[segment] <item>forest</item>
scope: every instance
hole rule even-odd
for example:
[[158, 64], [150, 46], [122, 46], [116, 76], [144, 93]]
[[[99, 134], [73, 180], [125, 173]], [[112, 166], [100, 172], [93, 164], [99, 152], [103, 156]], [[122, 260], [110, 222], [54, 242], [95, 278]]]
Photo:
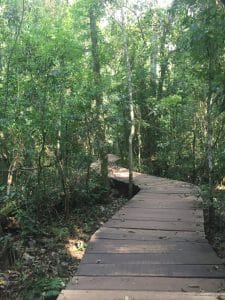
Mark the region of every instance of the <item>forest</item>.
[[[225, 256], [225, 41], [225, 4], [220, 0], [173, 0], [168, 6], [164, 5], [167, 1], [144, 0], [0, 0], [0, 299], [55, 299], [62, 287], [75, 272], [79, 259], [71, 258], [65, 248], [65, 242], [73, 241], [78, 254], [83, 252], [89, 237], [106, 219], [132, 195], [132, 169], [140, 172], [189, 182], [199, 186], [205, 209], [208, 237], [221, 256]], [[119, 165], [130, 168], [130, 183], [129, 196], [116, 190], [108, 179], [108, 153], [116, 154], [120, 158]], [[99, 171], [91, 167], [97, 160], [100, 164]]]

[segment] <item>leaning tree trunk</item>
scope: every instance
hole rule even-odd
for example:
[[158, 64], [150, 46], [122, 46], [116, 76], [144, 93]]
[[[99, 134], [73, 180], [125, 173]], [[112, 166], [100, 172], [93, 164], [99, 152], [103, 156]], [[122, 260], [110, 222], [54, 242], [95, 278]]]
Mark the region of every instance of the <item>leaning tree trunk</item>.
[[131, 198], [133, 194], [133, 140], [135, 132], [135, 123], [134, 108], [133, 97], [132, 76], [131, 67], [129, 55], [128, 50], [128, 43], [127, 39], [125, 16], [123, 6], [121, 9], [122, 24], [123, 44], [125, 58], [126, 64], [127, 77], [128, 93], [129, 104], [130, 114], [130, 123], [131, 121], [129, 140], [129, 198]]
[[101, 72], [99, 55], [98, 46], [98, 31], [96, 21], [97, 16], [96, 11], [94, 3], [90, 8], [89, 12], [90, 24], [91, 41], [92, 51], [93, 68], [94, 78], [94, 100], [96, 101], [96, 105], [98, 117], [98, 126], [99, 148], [99, 154], [101, 162], [101, 176], [104, 186], [107, 186], [108, 182], [108, 159], [106, 149], [105, 125], [104, 119], [103, 104], [103, 100], [101, 88]]

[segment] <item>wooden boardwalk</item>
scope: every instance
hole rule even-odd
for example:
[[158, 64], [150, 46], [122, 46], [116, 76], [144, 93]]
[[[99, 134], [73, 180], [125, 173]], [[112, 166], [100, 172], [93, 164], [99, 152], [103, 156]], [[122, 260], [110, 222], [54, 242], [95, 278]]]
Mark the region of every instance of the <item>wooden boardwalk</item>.
[[[186, 183], [142, 174], [134, 172], [134, 182], [142, 190], [135, 196], [118, 212], [93, 235], [85, 255], [79, 267], [77, 276], [73, 278], [65, 290], [63, 290], [58, 300], [162, 300], [216, 300], [225, 300], [225, 268], [222, 260], [218, 258], [216, 254], [205, 238], [203, 214], [199, 201], [194, 194], [194, 187]], [[128, 173], [126, 169], [121, 168], [113, 171], [111, 177], [123, 181], [127, 181]]]

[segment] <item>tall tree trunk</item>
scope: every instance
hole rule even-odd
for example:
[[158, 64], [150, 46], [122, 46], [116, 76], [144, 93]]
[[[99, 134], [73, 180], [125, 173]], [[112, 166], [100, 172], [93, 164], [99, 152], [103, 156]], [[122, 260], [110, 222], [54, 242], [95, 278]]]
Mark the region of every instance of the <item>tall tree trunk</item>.
[[87, 115], [85, 115], [85, 122], [87, 127], [86, 128], [86, 139], [88, 156], [87, 167], [86, 184], [86, 189], [89, 190], [90, 177], [91, 167], [91, 162], [92, 150], [92, 146], [91, 135], [89, 127], [90, 122]]
[[[68, 174], [67, 169], [65, 165], [65, 159], [64, 157], [65, 151], [63, 151], [62, 146], [62, 114], [59, 119], [58, 127], [59, 127], [57, 134], [57, 140], [56, 159], [58, 169], [58, 173], [60, 178], [61, 183], [63, 192], [62, 195], [62, 197], [64, 201], [64, 209], [66, 217], [70, 216], [69, 215], [70, 205], [70, 200], [68, 186]], [[61, 97], [60, 99], [60, 104], [61, 112], [63, 109], [63, 103]], [[63, 95], [59, 96], [62, 97], [62, 96]]]
[[160, 66], [160, 76], [158, 84], [157, 93], [157, 99], [159, 100], [162, 98], [163, 94], [163, 89], [165, 78], [167, 72], [168, 66], [168, 57], [165, 52], [166, 39], [168, 32], [168, 28], [169, 27], [165, 26], [169, 24], [164, 24], [163, 27], [163, 34], [160, 46], [160, 61], [161, 59]]
[[210, 40], [208, 46], [207, 51], [209, 63], [208, 61], [208, 85], [207, 106], [206, 120], [207, 126], [207, 152], [208, 174], [208, 182], [210, 193], [209, 215], [209, 221], [212, 227], [213, 225], [214, 227], [215, 214], [213, 197], [212, 193], [213, 183], [213, 136], [212, 117], [213, 95], [213, 89], [212, 84], [214, 75], [213, 64], [213, 48], [211, 43]]
[[100, 69], [101, 71], [100, 63], [98, 47], [98, 31], [96, 22], [97, 16], [95, 5], [94, 2], [90, 8], [89, 12], [90, 22], [90, 28], [91, 38], [92, 52], [93, 68], [95, 89], [94, 94], [94, 100], [96, 101], [96, 105], [98, 117], [98, 126], [99, 150], [99, 154], [101, 162], [101, 176], [103, 184], [106, 186], [108, 185], [108, 160], [106, 148], [105, 125], [103, 107], [103, 100], [101, 88], [101, 74]]
[[138, 122], [137, 129], [138, 145], [138, 168], [140, 172], [142, 169], [142, 142], [141, 125], [141, 111], [139, 106], [137, 106], [137, 114]]
[[196, 180], [196, 119], [194, 116], [194, 125], [193, 132], [192, 147], [192, 158], [193, 156], [192, 166], [193, 170], [192, 171], [192, 180], [195, 184]]
[[152, 34], [151, 45], [152, 49], [150, 59], [150, 76], [151, 76], [150, 80], [152, 92], [152, 95], [155, 97], [157, 93], [157, 65], [158, 47], [158, 36], [154, 25], [152, 29]]
[[213, 170], [213, 161], [212, 142], [212, 103], [212, 98], [208, 96], [207, 99], [207, 152], [208, 170], [208, 181], [210, 189], [212, 188], [213, 182], [212, 176]]
[[9, 86], [10, 72], [12, 60], [14, 52], [16, 49], [17, 43], [21, 32], [24, 19], [25, 11], [25, 0], [22, 0], [22, 8], [21, 17], [19, 22], [18, 27], [16, 30], [12, 47], [9, 52], [8, 59], [7, 57], [6, 71], [6, 75], [4, 87], [4, 114], [6, 114], [9, 97]]
[[133, 195], [133, 140], [135, 132], [135, 123], [134, 108], [133, 97], [132, 76], [131, 67], [129, 54], [128, 51], [128, 45], [126, 27], [126, 23], [124, 10], [122, 5], [121, 11], [122, 23], [123, 45], [126, 64], [127, 75], [128, 95], [129, 103], [130, 117], [131, 127], [130, 125], [129, 146], [129, 197], [130, 199]]
[[158, 35], [158, 28], [157, 24], [158, 22], [158, 18], [155, 12], [154, 11], [153, 16], [152, 32], [151, 41], [151, 45], [150, 64], [150, 77], [151, 93], [153, 97], [156, 97], [157, 95], [157, 64], [159, 48], [158, 45], [159, 38]]

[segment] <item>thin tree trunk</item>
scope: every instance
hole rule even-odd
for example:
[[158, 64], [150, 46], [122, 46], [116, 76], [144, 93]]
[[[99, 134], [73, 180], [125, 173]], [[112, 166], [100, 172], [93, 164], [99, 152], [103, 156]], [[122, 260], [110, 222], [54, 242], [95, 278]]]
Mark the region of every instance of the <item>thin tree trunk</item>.
[[11, 192], [11, 188], [13, 183], [14, 172], [16, 171], [19, 161], [19, 154], [17, 154], [14, 160], [11, 164], [8, 171], [7, 182], [7, 189], [6, 193], [7, 197], [9, 197]]
[[196, 122], [194, 118], [194, 126], [193, 133], [192, 148], [193, 164], [192, 176], [192, 180], [195, 184], [196, 180]]
[[70, 216], [69, 215], [69, 211], [70, 207], [69, 202], [69, 192], [68, 192], [66, 176], [64, 168], [63, 161], [60, 156], [56, 155], [57, 163], [58, 167], [58, 171], [60, 176], [63, 192], [62, 199], [63, 197], [64, 203], [64, 208], [66, 217]]
[[152, 95], [155, 97], [157, 93], [157, 65], [158, 47], [158, 35], [155, 28], [155, 23], [152, 27], [152, 33], [151, 46], [152, 48], [150, 58], [150, 80], [152, 92]]
[[126, 24], [124, 10], [122, 6], [121, 10], [122, 24], [123, 44], [124, 51], [126, 64], [127, 74], [128, 95], [129, 102], [130, 116], [131, 128], [130, 126], [129, 145], [129, 197], [130, 199], [133, 195], [133, 140], [135, 132], [135, 123], [134, 108], [133, 97], [132, 76], [131, 67], [129, 55], [128, 50], [128, 45], [126, 29]]
[[86, 130], [87, 136], [86, 135], [87, 140], [88, 154], [89, 158], [88, 156], [87, 168], [86, 183], [86, 189], [89, 190], [90, 177], [91, 167], [91, 162], [92, 150], [91, 135], [89, 130], [89, 126], [90, 122], [88, 120], [87, 114], [85, 117], [85, 121], [87, 126]]
[[63, 117], [60, 117], [59, 124], [58, 137], [57, 142], [56, 159], [57, 157], [58, 170], [62, 186], [63, 191], [64, 207], [65, 214], [68, 218], [69, 214], [69, 195], [67, 187], [67, 174], [66, 174], [64, 162], [62, 150], [62, 130], [61, 132], [62, 126], [62, 122], [61, 118]]
[[137, 107], [138, 123], [137, 128], [138, 144], [138, 168], [140, 172], [142, 169], [142, 143], [141, 126], [141, 112], [139, 106]]
[[212, 121], [213, 91], [212, 83], [213, 81], [213, 59], [212, 55], [213, 55], [211, 42], [210, 44], [210, 41], [207, 49], [209, 62], [208, 67], [208, 85], [207, 106], [206, 120], [207, 124], [207, 152], [208, 174], [208, 182], [210, 194], [209, 215], [209, 221], [212, 228], [214, 225], [215, 217], [215, 213], [213, 197], [212, 193], [213, 185], [213, 134]]
[[160, 53], [161, 58], [160, 69], [160, 76], [158, 84], [157, 95], [157, 99], [159, 100], [162, 98], [163, 94], [163, 89], [165, 78], [167, 72], [168, 66], [168, 57], [165, 57], [165, 45], [166, 41], [167, 31], [168, 30], [164, 29], [163, 38], [161, 42]]
[[9, 84], [10, 70], [12, 58], [21, 32], [24, 19], [25, 11], [25, 0], [22, 0], [22, 8], [21, 19], [20, 19], [18, 27], [15, 33], [14, 41], [11, 49], [10, 49], [7, 61], [6, 70], [6, 75], [4, 91], [4, 113], [6, 114], [7, 107], [8, 103], [9, 93]]
[[213, 161], [212, 142], [212, 99], [213, 98], [209, 97], [207, 99], [207, 152], [208, 170], [208, 181], [210, 189], [212, 188], [213, 182], [212, 176], [213, 170]]
[[207, 125], [207, 151], [208, 171], [208, 178], [209, 188], [212, 189], [213, 179], [212, 181], [213, 165], [213, 155], [212, 146], [213, 137], [212, 139], [213, 134], [212, 125], [212, 102], [213, 92], [212, 88], [213, 76], [213, 67], [212, 54], [211, 44], [209, 44], [207, 49], [208, 53], [209, 64], [208, 65], [208, 86], [207, 105], [206, 119]]
[[93, 67], [95, 90], [94, 92], [95, 96], [94, 100], [96, 101], [96, 105], [98, 117], [98, 124], [99, 150], [99, 154], [101, 162], [101, 176], [103, 184], [106, 186], [108, 185], [108, 158], [106, 150], [105, 124], [104, 123], [103, 100], [101, 88], [101, 71], [100, 62], [98, 50], [98, 31], [96, 21], [97, 16], [96, 11], [94, 4], [90, 8], [89, 12], [90, 22], [90, 31], [91, 35], [92, 53]]
[[166, 55], [166, 42], [168, 34], [170, 30], [171, 24], [172, 19], [170, 14], [168, 12], [168, 14], [167, 18], [163, 20], [162, 30], [163, 32], [162, 38], [160, 44], [160, 76], [158, 84], [157, 93], [157, 99], [160, 100], [163, 96], [163, 88], [165, 79], [168, 69], [168, 63], [169, 57], [167, 53]]
[[38, 156], [38, 160], [37, 177], [37, 183], [38, 199], [40, 199], [41, 195], [41, 179], [43, 175], [43, 169], [42, 162], [42, 158], [45, 152], [46, 140], [46, 132], [42, 123], [41, 135], [42, 133], [42, 142], [40, 151]]

